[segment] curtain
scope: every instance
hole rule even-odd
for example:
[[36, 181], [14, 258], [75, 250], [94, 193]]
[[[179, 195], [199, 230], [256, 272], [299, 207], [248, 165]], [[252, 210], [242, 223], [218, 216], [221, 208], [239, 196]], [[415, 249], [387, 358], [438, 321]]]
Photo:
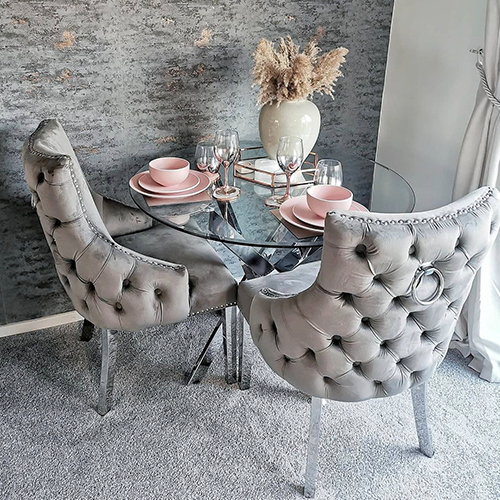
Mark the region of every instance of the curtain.
[[[457, 199], [471, 191], [485, 185], [500, 187], [499, 178], [500, 152], [500, 102], [495, 96], [499, 97], [500, 67], [500, 0], [488, 0], [485, 40], [483, 55], [478, 61], [478, 68], [481, 79], [475, 106], [464, 139], [459, 159], [453, 194], [453, 199]], [[465, 356], [474, 356], [469, 366], [479, 372], [481, 378], [494, 382], [500, 382], [500, 237], [496, 242], [477, 275], [467, 302], [464, 307], [451, 346], [458, 349]]]

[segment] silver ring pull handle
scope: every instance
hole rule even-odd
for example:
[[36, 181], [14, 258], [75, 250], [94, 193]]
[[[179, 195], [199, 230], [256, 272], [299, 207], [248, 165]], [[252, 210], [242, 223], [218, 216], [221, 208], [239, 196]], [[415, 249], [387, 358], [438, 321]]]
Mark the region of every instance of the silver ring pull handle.
[[[416, 271], [411, 287], [411, 295], [414, 301], [423, 306], [429, 306], [435, 303], [441, 296], [444, 290], [444, 278], [441, 272], [428, 262], [427, 264], [422, 264]], [[437, 282], [436, 290], [432, 296], [424, 300], [420, 299], [417, 294], [417, 290], [421, 283], [423, 278], [427, 276], [434, 276]]]

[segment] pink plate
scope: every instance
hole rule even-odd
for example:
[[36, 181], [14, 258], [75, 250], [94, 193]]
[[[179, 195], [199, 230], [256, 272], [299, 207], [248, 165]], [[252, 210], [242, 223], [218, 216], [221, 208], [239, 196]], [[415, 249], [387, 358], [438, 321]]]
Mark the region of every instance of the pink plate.
[[210, 180], [204, 173], [193, 171], [194, 174], [199, 177], [200, 182], [197, 186], [187, 191], [180, 193], [159, 194], [148, 191], [141, 187], [139, 182], [140, 178], [149, 172], [140, 172], [130, 179], [129, 184], [132, 189], [141, 194], [148, 197], [161, 199], [182, 198], [186, 198], [200, 193], [207, 189], [212, 184]]
[[369, 209], [361, 204], [355, 201], [353, 201], [349, 210], [350, 211], [369, 212]]
[[200, 179], [194, 171], [190, 171], [185, 181], [177, 185], [173, 186], [164, 186], [159, 184], [153, 180], [149, 172], [145, 172], [145, 175], [141, 176], [138, 180], [139, 185], [143, 188], [149, 191], [159, 194], [169, 194], [180, 193], [194, 188], [200, 183]]
[[296, 198], [291, 198], [283, 203], [280, 207], [279, 212], [283, 219], [293, 225], [302, 229], [304, 229], [316, 234], [323, 234], [324, 230], [316, 227], [313, 227], [298, 220], [293, 213], [293, 209], [296, 204], [300, 202], [300, 197], [294, 197]]
[[[306, 195], [295, 198], [298, 200], [293, 209], [293, 215], [299, 220], [313, 226], [324, 228], [325, 223], [325, 219], [320, 217], [311, 210], [308, 205]], [[368, 212], [367, 208], [357, 202], [353, 201], [349, 210], [350, 211], [355, 211]]]

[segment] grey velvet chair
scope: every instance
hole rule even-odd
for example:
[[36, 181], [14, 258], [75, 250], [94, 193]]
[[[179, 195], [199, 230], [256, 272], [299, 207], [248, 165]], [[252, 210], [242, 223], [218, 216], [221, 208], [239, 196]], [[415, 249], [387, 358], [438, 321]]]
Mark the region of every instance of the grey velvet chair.
[[[204, 240], [190, 236], [161, 225], [156, 225], [140, 211], [102, 197], [89, 188], [67, 136], [58, 120], [44, 120], [23, 145], [23, 162], [26, 180], [32, 195], [32, 203], [38, 215], [55, 262], [57, 273], [64, 288], [75, 308], [88, 322], [102, 329], [102, 364], [98, 411], [102, 416], [111, 408], [116, 348], [116, 340], [112, 332], [117, 330], [134, 331], [157, 325], [165, 325], [182, 321], [189, 316], [208, 311], [220, 311], [221, 317], [210, 339], [221, 325], [226, 326], [226, 308], [231, 308], [231, 318], [236, 318], [236, 303], [237, 283], [211, 246]], [[85, 324], [84, 339], [89, 339], [89, 323]]]
[[409, 215], [330, 213], [327, 218], [321, 263], [305, 265], [291, 272], [261, 278], [239, 284], [238, 302], [250, 325], [252, 337], [266, 362], [281, 377], [298, 389], [312, 397], [308, 452], [304, 492], [306, 497], [314, 496], [320, 426], [320, 418], [323, 399], [351, 402], [396, 395], [411, 388], [420, 451], [430, 458], [434, 451], [427, 419], [426, 392], [427, 382], [445, 356], [460, 312], [470, 290], [474, 277], [497, 234], [499, 225], [499, 192], [491, 188], [482, 188], [449, 205], [437, 210]]

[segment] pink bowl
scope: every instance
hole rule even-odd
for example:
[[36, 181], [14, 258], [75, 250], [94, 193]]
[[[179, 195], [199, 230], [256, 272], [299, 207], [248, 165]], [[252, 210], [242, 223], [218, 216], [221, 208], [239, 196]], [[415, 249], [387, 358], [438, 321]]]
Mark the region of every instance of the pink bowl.
[[149, 162], [149, 171], [152, 178], [155, 182], [164, 186], [173, 186], [184, 182], [189, 175], [190, 165], [189, 161], [181, 158], [173, 157], [156, 158]]
[[347, 189], [342, 187], [329, 185], [316, 185], [309, 188], [306, 195], [307, 203], [309, 207], [314, 213], [323, 218], [325, 218], [327, 213], [332, 210], [348, 210], [351, 206], [353, 197], [353, 193]]

